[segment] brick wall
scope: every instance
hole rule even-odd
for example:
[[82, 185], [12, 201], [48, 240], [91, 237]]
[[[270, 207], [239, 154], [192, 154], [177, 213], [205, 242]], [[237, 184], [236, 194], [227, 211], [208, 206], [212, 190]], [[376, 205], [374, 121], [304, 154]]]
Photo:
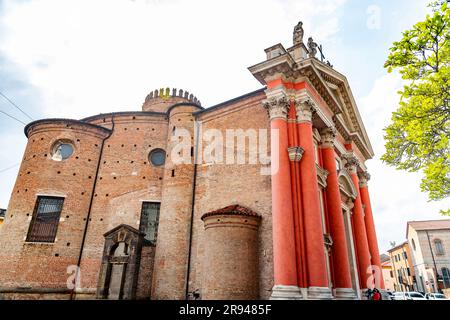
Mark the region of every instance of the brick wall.
[[[88, 209], [90, 196], [102, 139], [106, 136], [106, 132], [81, 124], [60, 122], [38, 124], [30, 129], [28, 142], [9, 204], [5, 223], [0, 232], [0, 245], [2, 249], [0, 253], [0, 282], [2, 287], [51, 288], [66, 288], [67, 272], [67, 267], [76, 264], [80, 248], [84, 222]], [[56, 195], [65, 197], [55, 243], [29, 243], [25, 241], [36, 201], [38, 195]], [[72, 141], [75, 148], [74, 154], [67, 160], [58, 162], [51, 159], [52, 146], [60, 139], [66, 139]]]
[[235, 300], [258, 299], [259, 295], [258, 248], [259, 247], [258, 238], [259, 217], [243, 216], [237, 215], [215, 215], [204, 218], [205, 232], [204, 255], [203, 257], [204, 269], [202, 285], [202, 299], [209, 300]]
[[[258, 234], [259, 247], [258, 252], [259, 278], [259, 298], [266, 299], [270, 297], [273, 281], [272, 229], [271, 212], [271, 176], [260, 175], [261, 164], [249, 164], [243, 165], [203, 164], [198, 166], [198, 170], [192, 245], [192, 262], [189, 280], [189, 292], [202, 289], [203, 274], [210, 271], [205, 269], [203, 264], [204, 246], [206, 241], [203, 222], [200, 218], [204, 213], [216, 210], [232, 204], [239, 204], [252, 210], [262, 216], [261, 223]], [[270, 136], [269, 123], [267, 113], [261, 105], [261, 101], [266, 95], [262, 93], [236, 102], [228, 106], [204, 113], [198, 118], [202, 123], [202, 130], [215, 129], [220, 129], [225, 137], [225, 129], [267, 129]], [[268, 151], [270, 155], [270, 140], [268, 136]]]
[[[150, 151], [156, 148], [166, 149], [167, 122], [164, 116], [138, 115], [114, 115], [114, 131], [112, 135], [105, 143], [93, 204], [90, 223], [88, 229], [81, 267], [81, 288], [96, 288], [98, 279], [104, 244], [104, 233], [121, 224], [126, 224], [138, 229], [140, 220], [142, 201], [161, 202], [161, 189], [164, 173], [164, 168], [150, 165], [148, 157]], [[112, 117], [106, 117], [105, 122], [100, 118], [92, 122], [112, 128]]]

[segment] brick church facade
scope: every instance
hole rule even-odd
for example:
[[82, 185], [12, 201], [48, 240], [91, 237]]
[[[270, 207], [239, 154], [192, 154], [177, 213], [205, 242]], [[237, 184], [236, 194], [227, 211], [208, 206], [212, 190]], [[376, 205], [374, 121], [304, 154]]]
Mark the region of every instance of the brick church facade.
[[[369, 177], [364, 161], [373, 157], [373, 151], [346, 78], [316, 57], [317, 45], [311, 38], [304, 44], [302, 26], [300, 22], [294, 29], [294, 45], [287, 49], [279, 44], [266, 49], [267, 60], [248, 68], [264, 88], [205, 109], [197, 98], [183, 90], [171, 89], [156, 90], [147, 96], [141, 111], [106, 113], [79, 120], [63, 119], [45, 119], [32, 122], [24, 128], [28, 142], [0, 234], [0, 297], [8, 299], [270, 299], [361, 299], [373, 280], [378, 288], [383, 288], [377, 240], [367, 184]], [[231, 129], [235, 136], [226, 140], [225, 148], [206, 157], [213, 141], [226, 136]], [[263, 145], [267, 150], [267, 161], [249, 161], [255, 145], [260, 152]], [[247, 149], [234, 148], [235, 139], [247, 141]], [[247, 160], [236, 163], [239, 156]]]

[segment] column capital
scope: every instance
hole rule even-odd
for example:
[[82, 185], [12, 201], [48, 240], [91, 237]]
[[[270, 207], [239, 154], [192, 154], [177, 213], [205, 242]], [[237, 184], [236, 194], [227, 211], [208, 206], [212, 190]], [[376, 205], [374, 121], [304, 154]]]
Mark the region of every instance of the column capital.
[[358, 173], [359, 180], [359, 184], [361, 188], [367, 187], [367, 184], [371, 177], [369, 173], [367, 171], [363, 171]]
[[336, 136], [337, 131], [336, 130], [334, 126], [332, 127], [327, 127], [320, 130], [321, 142], [322, 147], [327, 148], [332, 148], [334, 147], [334, 143]]
[[303, 148], [298, 146], [293, 146], [295, 147], [289, 147], [288, 150], [290, 161], [293, 161], [298, 162], [301, 160], [304, 153], [304, 149]]
[[297, 121], [298, 123], [307, 122], [312, 122], [312, 117], [316, 110], [316, 108], [315, 104], [310, 97], [303, 97], [301, 98], [296, 100], [295, 103], [297, 117]]
[[267, 111], [271, 121], [275, 119], [280, 119], [287, 120], [288, 115], [290, 107], [290, 102], [287, 96], [283, 95], [275, 97], [272, 97], [264, 101], [263, 102], [263, 106]]
[[345, 161], [345, 167], [351, 175], [352, 174], [356, 174], [357, 172], [357, 168], [359, 164], [360, 163], [358, 159], [354, 154], [350, 152], [350, 153], [343, 154], [342, 157]]

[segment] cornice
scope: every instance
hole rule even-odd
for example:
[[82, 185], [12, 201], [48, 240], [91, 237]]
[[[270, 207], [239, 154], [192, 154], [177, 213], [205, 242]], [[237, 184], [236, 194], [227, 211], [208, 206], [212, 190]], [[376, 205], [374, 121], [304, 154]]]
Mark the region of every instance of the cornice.
[[374, 154], [372, 147], [357, 107], [352, 93], [346, 77], [341, 74], [333, 69], [328, 68], [320, 66], [318, 70], [322, 78], [327, 82], [331, 83], [335, 85], [342, 97], [345, 106], [350, 118], [351, 123], [354, 126], [355, 132], [350, 133], [353, 135], [357, 135], [355, 142], [367, 158], [372, 158]]
[[[282, 77], [287, 80], [297, 81], [300, 78], [306, 78], [311, 85], [317, 92], [326, 104], [331, 110], [334, 115], [333, 120], [335, 127], [345, 140], [354, 141], [357, 146], [366, 159], [372, 158], [374, 154], [355, 102], [346, 78], [341, 74], [328, 66], [313, 58], [309, 58], [296, 62], [290, 54], [281, 45], [282, 50], [279, 56], [270, 59], [249, 68], [252, 73], [264, 86], [269, 79], [274, 79], [278, 77]], [[335, 85], [341, 96], [342, 102], [338, 101], [327, 82]], [[344, 108], [348, 114], [350, 123], [347, 124], [345, 120], [342, 116]], [[353, 127], [351, 132], [348, 126]]]
[[53, 118], [48, 119], [43, 119], [32, 122], [25, 126], [24, 131], [27, 138], [38, 132], [42, 132], [54, 130], [77, 130], [84, 133], [84, 134], [88, 134], [103, 138], [107, 137], [111, 132], [111, 130], [104, 127], [89, 123], [77, 120], [69, 119]]

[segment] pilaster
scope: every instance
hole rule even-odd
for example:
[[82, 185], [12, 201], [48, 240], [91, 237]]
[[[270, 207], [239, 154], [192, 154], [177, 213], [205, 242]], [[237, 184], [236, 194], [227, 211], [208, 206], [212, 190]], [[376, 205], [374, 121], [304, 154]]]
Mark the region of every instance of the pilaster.
[[[271, 148], [272, 166], [278, 162], [278, 170], [272, 172], [272, 219], [273, 239], [274, 273], [274, 285], [271, 299], [302, 299], [299, 287], [298, 289], [294, 220], [290, 165], [290, 155], [288, 152], [289, 145], [288, 140], [288, 125], [287, 121], [290, 105], [290, 100], [284, 90], [267, 90], [268, 99], [263, 102], [263, 107], [267, 110], [270, 120], [272, 136], [271, 137]], [[301, 156], [299, 150], [294, 150], [294, 159]], [[278, 135], [273, 134], [278, 130]]]

